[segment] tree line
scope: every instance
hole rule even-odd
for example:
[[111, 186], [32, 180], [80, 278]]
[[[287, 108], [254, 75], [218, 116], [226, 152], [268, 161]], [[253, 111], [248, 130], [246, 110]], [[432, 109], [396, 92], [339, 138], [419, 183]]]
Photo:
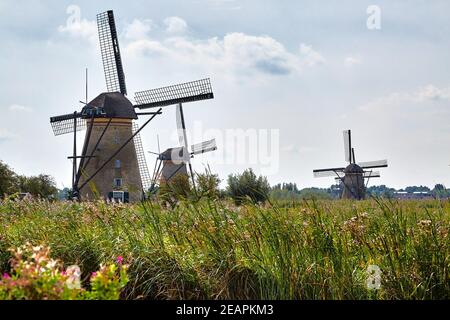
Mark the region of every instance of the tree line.
[[41, 174], [37, 176], [29, 176], [19, 175], [12, 170], [9, 166], [0, 160], [0, 198], [10, 195], [25, 193], [32, 195], [33, 197], [48, 198], [56, 198], [59, 193], [54, 180], [51, 176], [45, 174]]
[[[256, 175], [251, 168], [242, 173], [229, 175], [227, 179], [227, 185], [224, 190], [220, 189], [221, 180], [218, 175], [212, 173], [208, 170], [201, 174], [196, 175], [197, 190], [194, 190], [189, 178], [181, 177], [168, 184], [162, 184], [155, 194], [162, 199], [171, 202], [175, 201], [179, 198], [200, 197], [221, 198], [230, 197], [237, 205], [246, 200], [256, 203], [263, 203], [269, 199], [276, 200], [325, 199], [336, 199], [340, 197], [343, 188], [339, 184], [332, 185], [328, 188], [299, 188], [296, 183], [280, 183], [270, 187], [267, 177]], [[6, 164], [0, 160], [0, 197], [21, 193], [28, 193], [35, 197], [50, 199], [67, 199], [71, 193], [69, 189], [58, 190], [54, 180], [51, 176], [44, 174], [33, 176], [18, 175]], [[450, 190], [441, 184], [437, 184], [433, 189], [423, 186], [411, 186], [397, 190], [384, 185], [367, 187], [367, 196], [393, 197], [397, 191], [410, 193], [421, 192], [429, 193], [435, 197], [450, 197]]]

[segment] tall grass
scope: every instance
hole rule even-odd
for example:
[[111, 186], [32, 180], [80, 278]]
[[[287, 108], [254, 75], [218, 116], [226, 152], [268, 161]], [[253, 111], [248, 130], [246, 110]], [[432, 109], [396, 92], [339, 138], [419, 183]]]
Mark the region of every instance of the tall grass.
[[[157, 203], [146, 203], [138, 205], [113, 205], [100, 202], [75, 204], [67, 202], [51, 203], [43, 201], [19, 202], [5, 200], [0, 206], [0, 272], [8, 271], [9, 249], [27, 242], [50, 245], [54, 256], [68, 265], [79, 264], [86, 282], [90, 273], [98, 269], [99, 263], [111, 260], [120, 255], [130, 264], [129, 274], [130, 280], [122, 295], [123, 299], [448, 299], [450, 295], [450, 202], [416, 201], [393, 202], [382, 200], [372, 200], [359, 202], [341, 201], [311, 201], [278, 203], [259, 206], [249, 204], [238, 207], [227, 201], [204, 200], [199, 202], [181, 202], [174, 208], [167, 208]], [[368, 290], [366, 271], [369, 265], [378, 265], [382, 272], [380, 290]]]

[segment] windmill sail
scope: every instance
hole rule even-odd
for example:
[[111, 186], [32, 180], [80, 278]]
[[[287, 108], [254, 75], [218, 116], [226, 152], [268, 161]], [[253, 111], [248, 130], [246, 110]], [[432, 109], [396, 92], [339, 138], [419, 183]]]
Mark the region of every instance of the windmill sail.
[[111, 10], [97, 15], [97, 21], [99, 36], [101, 52], [102, 57], [106, 83], [108, 92], [120, 92], [126, 96], [127, 92], [125, 81], [125, 77], [120, 52], [119, 44], [113, 11]]
[[343, 176], [345, 168], [336, 168], [332, 169], [327, 169], [315, 170], [313, 171], [314, 175], [315, 178], [326, 177], [328, 177]]
[[357, 164], [363, 169], [380, 168], [387, 167], [388, 165], [388, 164], [387, 160], [377, 160], [379, 161], [362, 162]]
[[214, 96], [209, 78], [196, 81], [160, 88], [135, 93], [135, 99], [137, 103], [136, 107], [140, 109], [144, 109], [157, 107], [161, 107], [178, 104], [210, 99], [214, 99]]
[[176, 108], [176, 117], [177, 129], [180, 146], [188, 150], [188, 147], [186, 130], [184, 118], [183, 108], [181, 104], [178, 104]]
[[[149, 190], [151, 186], [152, 182], [152, 179], [149, 172], [142, 143], [142, 140], [140, 134], [136, 134], [133, 140], [135, 140], [134, 141], [140, 174], [141, 178], [142, 187], [144, 191], [145, 192]], [[139, 129], [138, 125], [135, 123], [133, 123], [132, 131], [134, 135]]]
[[345, 161], [351, 163], [352, 161], [352, 156], [351, 137], [351, 132], [350, 130], [346, 130], [343, 132], [344, 140], [344, 145], [345, 157]]
[[81, 113], [72, 114], [74, 113], [65, 115], [50, 117], [50, 122], [55, 136], [57, 136], [72, 133], [75, 131], [75, 125], [74, 121], [76, 118], [76, 131], [86, 130], [86, 120], [81, 118], [82, 117]]
[[368, 172], [364, 172], [364, 178], [377, 178], [381, 177], [380, 172], [378, 171], [366, 171]]
[[216, 141], [215, 139], [212, 140], [203, 142], [192, 146], [192, 154], [195, 155], [201, 154], [214, 151], [217, 150], [217, 146]]

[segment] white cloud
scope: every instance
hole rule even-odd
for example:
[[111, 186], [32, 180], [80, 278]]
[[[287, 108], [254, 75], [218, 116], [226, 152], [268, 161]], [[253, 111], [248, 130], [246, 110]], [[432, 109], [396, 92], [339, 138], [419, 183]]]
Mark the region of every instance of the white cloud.
[[302, 43], [300, 46], [300, 54], [302, 55], [304, 62], [307, 66], [313, 66], [323, 64], [326, 62], [325, 58], [318, 52], [313, 49], [312, 46], [308, 45]]
[[161, 42], [147, 39], [143, 39], [141, 40], [133, 41], [125, 48], [126, 54], [133, 56], [142, 55], [146, 56], [163, 55], [170, 55], [171, 53], [169, 49], [164, 46]]
[[134, 19], [132, 23], [127, 26], [125, 30], [125, 38], [132, 40], [139, 40], [146, 37], [151, 30], [152, 30], [153, 24], [152, 20], [148, 19], [143, 20], [135, 19]]
[[321, 54], [304, 44], [300, 45], [300, 53], [291, 53], [281, 43], [269, 36], [254, 36], [241, 33], [229, 33], [222, 39], [215, 37], [203, 40], [180, 37], [171, 37], [161, 41], [147, 39], [131, 42], [126, 48], [127, 54], [135, 55], [160, 55], [161, 58], [174, 60], [183, 65], [198, 65], [205, 66], [218, 72], [245, 75], [250, 75], [254, 73], [272, 75], [284, 75], [300, 71], [304, 67], [311, 67], [326, 62]]
[[24, 106], [16, 104], [12, 104], [8, 109], [13, 112], [31, 112], [32, 110], [31, 108]]
[[438, 88], [431, 84], [420, 88], [412, 92], [395, 92], [370, 102], [360, 107], [360, 110], [365, 111], [376, 111], [385, 109], [389, 109], [391, 111], [403, 107], [410, 107], [416, 105], [427, 106], [431, 107], [433, 102], [443, 101], [450, 102], [450, 87], [442, 88]]
[[182, 33], [186, 31], [188, 26], [186, 22], [186, 21], [179, 17], [173, 16], [174, 17], [169, 17], [164, 20], [164, 24], [166, 25], [166, 31], [169, 33]]
[[417, 94], [417, 98], [422, 101], [433, 100], [437, 101], [438, 100], [449, 100], [450, 102], [450, 88], [439, 89], [433, 85], [430, 84], [420, 89]]
[[345, 66], [350, 67], [357, 65], [359, 65], [363, 62], [362, 61], [361, 57], [350, 56], [345, 58], [345, 63], [344, 61]]

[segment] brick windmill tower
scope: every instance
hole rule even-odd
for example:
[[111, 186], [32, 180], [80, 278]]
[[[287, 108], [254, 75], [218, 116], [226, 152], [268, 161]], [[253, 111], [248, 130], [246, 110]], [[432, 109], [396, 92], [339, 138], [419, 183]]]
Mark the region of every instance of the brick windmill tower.
[[[162, 114], [162, 107], [192, 101], [212, 99], [213, 95], [209, 79], [202, 80], [186, 84], [172, 86], [171, 91], [156, 89], [136, 93], [137, 105], [133, 105], [127, 97], [127, 92], [117, 33], [113, 11], [108, 11], [97, 15], [97, 20], [100, 44], [106, 82], [107, 92], [101, 94], [91, 101], [85, 104], [81, 111], [49, 118], [55, 135], [74, 133], [73, 154], [70, 158], [73, 162], [72, 185], [72, 198], [77, 199], [93, 200], [101, 198], [122, 202], [135, 202], [141, 200], [151, 185], [151, 179], [144, 154], [140, 133], [156, 116]], [[77, 133], [81, 130], [87, 130], [81, 155], [77, 154]], [[143, 116], [150, 116], [140, 128], [134, 121]], [[147, 109], [158, 108], [156, 112], [145, 112], [137, 113], [136, 109]]]

